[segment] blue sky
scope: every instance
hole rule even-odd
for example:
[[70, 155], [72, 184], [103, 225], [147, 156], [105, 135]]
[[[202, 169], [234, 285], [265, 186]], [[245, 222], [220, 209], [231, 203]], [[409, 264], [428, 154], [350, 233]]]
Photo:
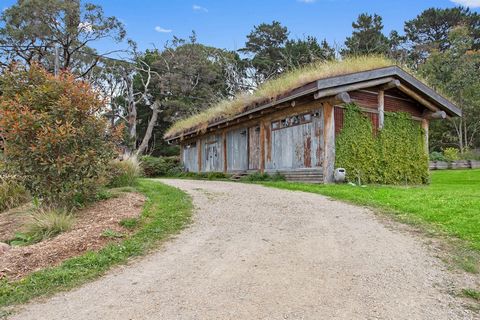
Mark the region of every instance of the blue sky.
[[[89, 1], [103, 6], [106, 14], [116, 16], [125, 23], [128, 36], [137, 42], [141, 49], [156, 47], [160, 48], [174, 35], [185, 38], [189, 36], [192, 30], [196, 31], [199, 42], [218, 47], [230, 49], [239, 49], [244, 45], [246, 36], [256, 24], [277, 20], [289, 28], [292, 37], [302, 37], [306, 35], [313, 35], [320, 39], [326, 38], [329, 43], [341, 46], [347, 36], [351, 34], [351, 24], [359, 14], [364, 12], [380, 14], [384, 20], [385, 30], [387, 34], [394, 29], [402, 31], [404, 21], [413, 18], [426, 8], [433, 7], [447, 8], [455, 6], [461, 3], [470, 6], [472, 10], [480, 12], [480, 0], [405, 0], [401, 1], [379, 0], [247, 0], [240, 1], [225, 0], [91, 0]], [[97, 44], [99, 51], [115, 49], [118, 45], [109, 42]], [[14, 0], [0, 0], [1, 7], [5, 8], [14, 3]]]

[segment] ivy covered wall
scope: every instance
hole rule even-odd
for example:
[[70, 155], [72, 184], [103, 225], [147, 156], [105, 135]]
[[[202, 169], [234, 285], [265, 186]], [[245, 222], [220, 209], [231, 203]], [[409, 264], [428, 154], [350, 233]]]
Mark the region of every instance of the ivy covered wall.
[[411, 119], [410, 115], [399, 112], [391, 113], [386, 111], [385, 116], [384, 128], [376, 133], [369, 118], [363, 114], [355, 104], [346, 105], [344, 116], [344, 123], [342, 129], [336, 138], [336, 162], [335, 166], [345, 168], [347, 172], [347, 178], [350, 182], [365, 184], [424, 184], [428, 182], [428, 158], [424, 143], [424, 133], [419, 123]]

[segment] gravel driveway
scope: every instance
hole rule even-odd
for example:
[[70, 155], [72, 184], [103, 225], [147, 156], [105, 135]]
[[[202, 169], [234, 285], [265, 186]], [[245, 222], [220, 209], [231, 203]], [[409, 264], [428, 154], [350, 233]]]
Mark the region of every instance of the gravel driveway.
[[196, 209], [192, 226], [164, 245], [159, 251], [129, 265], [118, 268], [99, 280], [67, 293], [61, 293], [49, 299], [29, 305], [11, 319], [284, 319], [473, 319], [474, 315], [464, 310], [448, 291], [452, 284], [452, 279], [440, 261], [433, 257], [422, 241], [406, 232], [387, 227], [368, 210], [328, 199], [319, 195], [266, 188], [262, 186], [223, 182], [176, 180], [164, 180], [167, 184], [179, 187], [192, 195]]

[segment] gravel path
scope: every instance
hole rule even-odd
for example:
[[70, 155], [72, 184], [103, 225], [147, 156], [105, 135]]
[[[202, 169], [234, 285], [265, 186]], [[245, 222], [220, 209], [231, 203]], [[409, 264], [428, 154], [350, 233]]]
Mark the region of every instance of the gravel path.
[[176, 180], [164, 180], [168, 184], [179, 187], [192, 195], [197, 209], [192, 226], [164, 245], [162, 249], [130, 265], [118, 268], [99, 280], [67, 293], [62, 293], [44, 301], [28, 305], [11, 319], [284, 319], [473, 319], [474, 315], [464, 310], [449, 292], [452, 280], [442, 264], [430, 254], [423, 242], [406, 232], [393, 230], [382, 223], [368, 210], [328, 199], [319, 195], [266, 188], [262, 186], [223, 182]]

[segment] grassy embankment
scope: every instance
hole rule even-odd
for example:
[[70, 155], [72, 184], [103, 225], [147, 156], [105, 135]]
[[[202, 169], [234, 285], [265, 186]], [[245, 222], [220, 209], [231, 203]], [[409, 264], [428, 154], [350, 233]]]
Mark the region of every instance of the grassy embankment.
[[[154, 181], [140, 180], [137, 190], [146, 196], [147, 200], [144, 206], [139, 224], [134, 234], [118, 244], [111, 244], [97, 252], [88, 252], [80, 256], [65, 261], [61, 265], [36, 272], [19, 281], [9, 282], [5, 279], [0, 280], [0, 307], [26, 302], [35, 297], [51, 294], [63, 290], [69, 289], [96, 278], [103, 274], [111, 267], [126, 262], [129, 258], [141, 255], [158, 245], [160, 241], [177, 232], [189, 223], [192, 210], [192, 203], [188, 195], [178, 189]], [[0, 309], [0, 318], [3, 313]]]

